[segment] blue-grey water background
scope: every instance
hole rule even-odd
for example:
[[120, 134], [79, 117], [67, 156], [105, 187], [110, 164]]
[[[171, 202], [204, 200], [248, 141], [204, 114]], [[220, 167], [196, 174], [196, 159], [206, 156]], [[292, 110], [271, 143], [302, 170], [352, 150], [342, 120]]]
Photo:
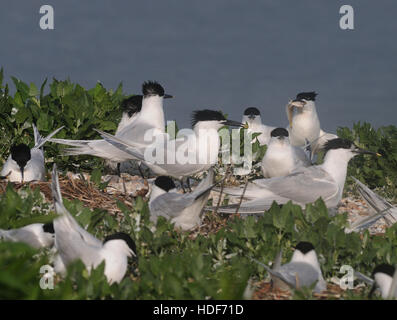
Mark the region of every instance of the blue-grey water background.
[[[396, 41], [397, 21], [397, 0], [352, 0], [348, 2], [336, 0], [305, 0], [295, 1], [273, 0], [206, 0], [195, 1], [169, 0], [122, 1], [94, 0], [88, 1], [68, 0], [28, 1], [2, 0], [0, 15], [0, 66], [4, 67], [7, 82], [12, 83], [10, 75], [40, 85], [45, 78], [70, 79], [88, 88], [94, 87], [98, 80], [107, 88], [116, 88], [121, 81], [126, 94], [139, 93], [143, 80], [158, 80], [175, 99], [166, 101], [166, 119], [175, 119], [180, 127], [190, 125], [190, 115], [193, 110], [207, 108], [222, 109], [232, 119], [241, 120], [242, 110], [248, 106], [259, 106], [268, 125], [286, 126], [285, 103], [299, 91], [318, 91], [317, 107], [322, 125], [326, 130], [334, 132], [338, 126], [350, 126], [357, 121], [367, 121], [376, 126], [397, 124], [396, 84], [397, 72], [397, 45]], [[55, 12], [55, 29], [44, 31], [39, 28], [39, 7], [44, 4], [53, 5]], [[339, 8], [344, 4], [351, 4], [355, 11], [355, 30], [340, 30], [339, 25]]]

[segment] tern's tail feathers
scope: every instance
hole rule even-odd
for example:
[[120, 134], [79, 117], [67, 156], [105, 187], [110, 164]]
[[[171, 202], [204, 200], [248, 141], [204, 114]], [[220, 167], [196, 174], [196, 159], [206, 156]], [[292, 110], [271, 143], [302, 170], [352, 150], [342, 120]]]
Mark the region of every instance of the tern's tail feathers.
[[397, 222], [397, 208], [393, 206], [387, 201], [374, 192], [364, 184], [357, 179], [353, 177], [354, 180], [358, 186], [358, 190], [363, 198], [372, 209], [374, 209], [377, 214], [380, 215], [379, 218], [384, 217], [389, 224], [393, 224]]
[[354, 271], [354, 274], [357, 278], [358, 279], [366, 283], [370, 286], [372, 286], [374, 284], [374, 280], [367, 276], [357, 271]]
[[132, 144], [130, 144], [112, 135], [99, 130], [95, 129], [102, 137], [105, 141], [109, 143], [118, 149], [123, 151], [124, 152], [141, 161], [145, 161], [145, 158], [143, 153], [139, 151], [138, 147]]
[[39, 132], [37, 128], [34, 124], [32, 124], [34, 135], [35, 144], [34, 148], [40, 149], [46, 142], [51, 140], [52, 137], [62, 129], [65, 127], [63, 126], [57, 129], [51, 133], [46, 137], [42, 137]]
[[7, 239], [8, 231], [6, 230], [0, 229], [0, 240], [3, 239]]
[[57, 167], [55, 163], [54, 164], [52, 172], [52, 181], [51, 186], [52, 194], [56, 213], [62, 215], [60, 214], [68, 213], [66, 208], [64, 207], [60, 188], [58, 172], [57, 171]]

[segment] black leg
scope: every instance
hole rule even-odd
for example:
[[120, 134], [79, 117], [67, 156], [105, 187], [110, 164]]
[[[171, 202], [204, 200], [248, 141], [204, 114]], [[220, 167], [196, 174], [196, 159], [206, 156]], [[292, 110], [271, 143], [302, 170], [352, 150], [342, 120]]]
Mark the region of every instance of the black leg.
[[143, 179], [145, 179], [145, 177], [141, 168], [141, 163], [139, 163], [138, 168], [140, 174]]
[[121, 171], [120, 166], [121, 168], [121, 163], [119, 163], [121, 162], [117, 163], [117, 173], [120, 178], [121, 176]]
[[191, 186], [190, 183], [190, 179], [191, 178], [187, 177], [187, 186], [190, 192], [192, 192]]

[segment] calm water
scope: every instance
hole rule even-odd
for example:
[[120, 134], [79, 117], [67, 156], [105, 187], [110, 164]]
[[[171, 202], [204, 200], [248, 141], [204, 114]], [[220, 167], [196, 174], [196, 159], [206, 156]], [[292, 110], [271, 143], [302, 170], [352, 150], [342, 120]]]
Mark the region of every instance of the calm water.
[[[45, 78], [69, 79], [91, 88], [99, 80], [108, 88], [116, 88], [121, 81], [127, 94], [139, 93], [142, 81], [150, 79], [158, 80], [175, 99], [166, 101], [166, 119], [176, 119], [180, 127], [189, 126], [191, 110], [206, 108], [222, 109], [232, 119], [240, 120], [243, 108], [254, 105], [261, 109], [265, 123], [286, 126], [285, 103], [301, 91], [315, 91], [319, 93], [317, 106], [323, 128], [334, 132], [337, 126], [351, 126], [354, 121], [370, 121], [374, 126], [397, 124], [397, 62], [396, 27], [397, 2], [393, 0], [376, 1], [364, 0], [349, 0], [355, 11], [355, 31], [344, 31], [339, 28], [339, 8], [345, 1], [308, 0], [292, 1], [268, 0], [211, 0], [189, 1], [174, 0], [116, 1], [97, 0], [85, 1], [72, 0], [66, 1], [16, 1], [2, 0], [0, 16], [1, 39], [0, 46], [0, 65], [4, 67], [7, 81], [11, 75], [40, 85]], [[39, 7], [44, 4], [52, 4], [55, 11], [55, 31], [42, 31], [39, 27]]]

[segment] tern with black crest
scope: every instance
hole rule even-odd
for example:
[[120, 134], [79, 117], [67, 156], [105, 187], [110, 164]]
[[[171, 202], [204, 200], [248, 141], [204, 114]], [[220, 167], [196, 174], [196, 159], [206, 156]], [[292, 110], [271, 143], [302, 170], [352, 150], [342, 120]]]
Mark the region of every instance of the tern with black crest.
[[0, 239], [11, 242], [21, 242], [27, 244], [36, 249], [47, 247], [51, 247], [54, 242], [54, 230], [53, 223], [45, 223], [47, 224], [39, 223], [35, 223], [16, 229], [6, 230], [0, 229]]
[[[315, 202], [318, 198], [322, 198], [328, 208], [335, 208], [341, 200], [346, 178], [348, 162], [356, 155], [363, 154], [379, 155], [377, 153], [359, 148], [352, 142], [346, 139], [336, 138], [325, 143], [325, 155], [324, 162], [320, 165], [305, 167], [300, 167], [287, 176], [268, 179], [257, 179], [248, 185], [243, 196], [249, 200], [242, 203], [239, 209], [239, 214], [263, 214], [264, 210], [269, 210], [274, 200], [279, 204], [284, 204], [290, 201], [303, 207], [307, 204]], [[227, 194], [235, 196], [241, 196], [243, 192], [242, 188], [225, 188], [223, 191]], [[234, 213], [237, 205], [229, 205], [218, 208], [218, 212]]]
[[[165, 93], [164, 89], [159, 83], [152, 81], [143, 82], [142, 89], [142, 100], [139, 96], [132, 98], [128, 101], [124, 102], [124, 113], [116, 133], [118, 138], [128, 141], [132, 141], [140, 148], [144, 148], [149, 144], [153, 142], [153, 138], [158, 134], [164, 134], [165, 130], [165, 124], [163, 104], [163, 100], [167, 98], [172, 98], [172, 96]], [[135, 160], [129, 155], [102, 139], [96, 140], [78, 140], [56, 139], [50, 139], [53, 142], [67, 145], [73, 147], [65, 149], [65, 155], [92, 155], [116, 162], [123, 162], [129, 160]]]
[[149, 207], [151, 220], [155, 222], [159, 216], [162, 216], [176, 224], [174, 226], [183, 230], [189, 230], [200, 225], [202, 218], [201, 214], [204, 206], [207, 202], [211, 189], [216, 185], [213, 183], [214, 177], [214, 173], [212, 167], [208, 172], [207, 176], [200, 183], [193, 192], [182, 194], [176, 192], [176, 187], [173, 181], [170, 177], [162, 176], [157, 177], [153, 185], [149, 201]]
[[326, 142], [337, 137], [336, 135], [324, 132], [321, 128], [316, 108], [315, 102], [317, 94], [316, 92], [304, 92], [297, 94], [296, 98], [288, 104], [286, 108], [289, 125], [288, 129], [291, 145], [301, 147], [306, 146], [306, 140], [310, 142], [313, 153], [317, 153]]
[[129, 257], [136, 256], [136, 249], [135, 244], [129, 235], [122, 233], [116, 233], [105, 238], [103, 242], [98, 239], [82, 228], [68, 211], [63, 204], [56, 167], [55, 163], [52, 174], [52, 193], [54, 201], [55, 211], [60, 216], [53, 221], [55, 234], [55, 244], [58, 254], [54, 261], [62, 266], [55, 265], [54, 268], [60, 270], [77, 260], [81, 260], [89, 271], [93, 268], [96, 268], [101, 262], [105, 261], [105, 268], [104, 273], [109, 283], [119, 283], [123, 278], [127, 270]]
[[11, 147], [10, 154], [1, 171], [0, 175], [12, 182], [21, 182], [19, 183], [34, 181], [45, 181], [45, 162], [43, 149], [43, 145], [64, 127], [62, 126], [54, 131], [45, 138], [40, 135], [36, 126], [32, 123], [35, 145], [31, 150], [27, 145], [23, 144], [14, 145]]
[[[242, 122], [243, 124], [247, 123], [248, 126], [247, 131], [251, 133], [261, 133], [257, 136], [258, 142], [259, 140], [260, 145], [267, 145], [271, 138], [271, 131], [275, 129], [275, 127], [268, 126], [262, 123], [261, 115], [259, 109], [254, 107], [250, 107], [245, 109], [244, 114], [242, 118]], [[254, 138], [253, 142], [256, 140]]]
[[307, 167], [311, 165], [311, 162], [306, 155], [302, 148], [291, 146], [289, 139], [289, 134], [287, 130], [283, 128], [277, 128], [272, 130], [270, 135], [271, 137], [265, 154], [262, 160], [261, 165], [262, 171], [264, 178], [268, 178], [284, 176], [288, 175], [294, 170], [300, 167]]
[[235, 126], [242, 127], [242, 123], [226, 119], [221, 111], [205, 110], [194, 111], [192, 115], [192, 124], [193, 130], [179, 130], [178, 135], [182, 132], [186, 135], [176, 139], [165, 138], [152, 145], [150, 149], [142, 150], [137, 144], [119, 138], [104, 132], [98, 131], [104, 139], [126, 153], [130, 154], [130, 159], [139, 159], [153, 171], [157, 175], [170, 176], [180, 180], [184, 178], [207, 170], [212, 166], [217, 163], [220, 144], [220, 139], [218, 130], [224, 126]]

